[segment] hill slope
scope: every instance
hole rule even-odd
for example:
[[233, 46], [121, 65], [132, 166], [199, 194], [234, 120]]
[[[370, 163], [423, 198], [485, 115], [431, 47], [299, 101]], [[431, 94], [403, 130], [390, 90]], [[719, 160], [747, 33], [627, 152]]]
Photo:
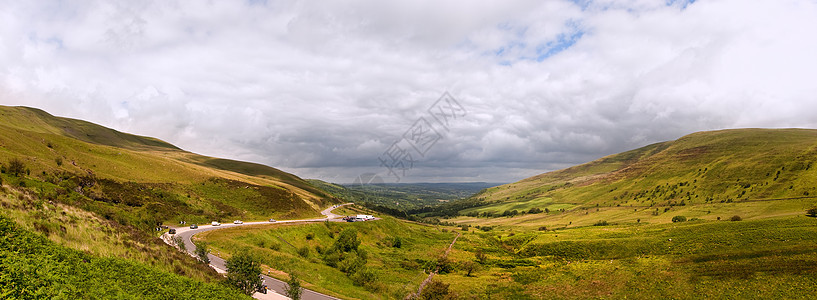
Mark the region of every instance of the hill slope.
[[[689, 210], [696, 206], [700, 211], [688, 213], [702, 218], [701, 210], [706, 210], [707, 214], [733, 203], [741, 203], [741, 207], [753, 207], [747, 211], [732, 205], [736, 213], [743, 212], [748, 217], [766, 215], [772, 212], [786, 214], [801, 212], [815, 202], [812, 197], [817, 196], [817, 170], [812, 167], [817, 158], [817, 130], [801, 129], [734, 129], [691, 134], [674, 141], [654, 144], [573, 167], [536, 176], [513, 183], [487, 189], [471, 198], [479, 207], [464, 209], [460, 213], [469, 215], [514, 214], [513, 209], [520, 213], [535, 208], [558, 212], [579, 212], [584, 215], [605, 211], [617, 210], [618, 214], [610, 214], [605, 217], [619, 220], [654, 219], [665, 212]], [[585, 224], [601, 218], [582, 217], [573, 215], [570, 222]], [[661, 217], [656, 221], [669, 221], [669, 217]]]
[[[152, 138], [126, 134], [84, 121], [56, 117], [37, 109], [22, 107], [0, 107], [0, 161], [7, 167], [11, 159], [18, 159], [23, 162], [28, 172], [28, 179], [55, 184], [51, 192], [62, 193], [56, 187], [75, 191], [88, 198], [113, 204], [125, 204], [124, 210], [150, 207], [152, 203], [167, 208], [166, 203], [174, 203], [173, 212], [153, 221], [168, 221], [172, 219], [195, 219], [197, 214], [203, 219], [233, 217], [265, 219], [270, 216], [299, 215], [317, 215], [318, 208], [324, 206], [332, 197], [299, 177], [264, 165], [207, 157], [184, 151], [168, 143]], [[41, 192], [48, 193], [49, 187], [43, 187]]]
[[300, 177], [263, 165], [208, 157], [188, 152], [158, 139], [127, 134], [84, 121], [57, 117], [33, 108], [0, 106], [0, 215], [15, 221], [23, 229], [36, 232], [61, 245], [106, 258], [125, 258], [163, 270], [205, 281], [219, 281], [219, 276], [208, 267], [166, 245], [156, 238], [154, 229], [161, 224], [177, 224], [181, 221], [201, 224], [216, 220], [227, 222], [234, 220], [265, 220], [269, 218], [293, 218], [319, 216], [319, 209], [339, 201]]

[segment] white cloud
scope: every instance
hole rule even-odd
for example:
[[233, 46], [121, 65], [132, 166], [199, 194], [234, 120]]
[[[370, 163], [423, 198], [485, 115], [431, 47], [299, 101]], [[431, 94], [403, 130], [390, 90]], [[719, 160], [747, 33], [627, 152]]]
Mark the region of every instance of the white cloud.
[[0, 104], [37, 106], [57, 115], [86, 119], [125, 131], [162, 138], [191, 151], [270, 164], [303, 176], [345, 182], [364, 172], [383, 172], [376, 159], [446, 90], [456, 97], [468, 112], [406, 177], [404, 181], [451, 180], [510, 181], [700, 130], [740, 127], [817, 127], [809, 112], [814, 110], [817, 40], [817, 3], [805, 0], [760, 0], [749, 5], [737, 0], [689, 1], [597, 1], [443, 1], [335, 1], [324, 3], [301, 1], [220, 1], [90, 2], [4, 1], [0, 17]]

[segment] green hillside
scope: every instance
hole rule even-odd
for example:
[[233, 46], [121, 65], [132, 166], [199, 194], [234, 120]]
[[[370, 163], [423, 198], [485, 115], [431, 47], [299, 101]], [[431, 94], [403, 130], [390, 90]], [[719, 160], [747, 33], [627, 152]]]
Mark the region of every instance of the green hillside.
[[249, 298], [238, 292], [220, 284], [202, 282], [165, 272], [143, 264], [117, 258], [103, 258], [57, 245], [38, 235], [22, 229], [9, 219], [0, 215], [0, 298], [7, 299], [203, 299], [244, 299]]
[[[469, 206], [459, 210], [459, 215], [478, 217], [517, 216], [512, 220], [459, 220], [467, 223], [504, 224], [534, 227], [540, 224], [554, 226], [589, 225], [600, 220], [628, 222], [644, 221], [653, 222], [669, 222], [672, 216], [679, 214], [706, 219], [713, 219], [739, 214], [746, 218], [798, 214], [817, 203], [817, 169], [812, 168], [817, 158], [817, 130], [801, 129], [736, 129], [695, 133], [673, 141], [655, 144], [573, 167], [536, 176], [517, 182], [487, 189], [468, 200]], [[532, 209], [549, 212], [538, 214], [522, 214]]]
[[[211, 219], [232, 218], [263, 219], [274, 217], [318, 215], [318, 209], [333, 200], [329, 195], [298, 177], [264, 165], [207, 157], [187, 152], [160, 140], [123, 133], [84, 121], [55, 117], [37, 109], [22, 107], [0, 107], [0, 162], [6, 169], [13, 158], [25, 164], [26, 176], [20, 177], [22, 181], [31, 180], [40, 196], [52, 200], [59, 198], [92, 211], [119, 215], [126, 220], [130, 215], [153, 216], [124, 222], [139, 226], [181, 220], [204, 222]], [[79, 194], [76, 201], [68, 201], [70, 191]]]
[[26, 230], [38, 233], [54, 243], [103, 258], [120, 258], [166, 272], [187, 276], [199, 281], [211, 282], [220, 280], [220, 276], [211, 269], [160, 241], [154, 229], [159, 225], [175, 225], [182, 221], [201, 224], [214, 221], [282, 219], [319, 216], [319, 210], [339, 201], [301, 178], [264, 165], [209, 157], [187, 152], [160, 140], [123, 133], [84, 121], [57, 117], [33, 108], [0, 106], [0, 212]]

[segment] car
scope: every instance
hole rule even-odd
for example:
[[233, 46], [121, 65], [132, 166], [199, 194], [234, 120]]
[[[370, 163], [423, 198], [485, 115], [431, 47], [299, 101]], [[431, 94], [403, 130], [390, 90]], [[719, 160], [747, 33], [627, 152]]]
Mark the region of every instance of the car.
[[236, 220], [232, 223], [235, 224], [243, 224], [243, 222], [239, 220]]
[[198, 225], [197, 224], [193, 224], [188, 228], [193, 229], [197, 229], [198, 227]]
[[274, 219], [269, 219], [269, 222], [276, 222], [276, 220]]
[[216, 221], [214, 221], [210, 224], [213, 226], [219, 226], [222, 224]]
[[176, 229], [174, 228], [170, 228], [168, 233], [171, 234], [176, 234]]

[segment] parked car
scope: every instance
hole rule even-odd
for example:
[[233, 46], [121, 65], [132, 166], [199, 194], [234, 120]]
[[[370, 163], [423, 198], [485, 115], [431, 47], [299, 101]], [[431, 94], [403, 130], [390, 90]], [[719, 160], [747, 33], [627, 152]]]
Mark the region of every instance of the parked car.
[[269, 222], [276, 222], [276, 220], [274, 219], [269, 219]]
[[210, 224], [213, 226], [219, 226], [222, 224], [216, 221], [214, 221]]
[[191, 226], [190, 224], [190, 229], [197, 229], [198, 227], [198, 225], [196, 224], [192, 224]]
[[243, 222], [239, 220], [236, 220], [232, 223], [235, 224], [243, 224]]
[[171, 234], [176, 234], [176, 229], [174, 228], [170, 228], [168, 233]]

